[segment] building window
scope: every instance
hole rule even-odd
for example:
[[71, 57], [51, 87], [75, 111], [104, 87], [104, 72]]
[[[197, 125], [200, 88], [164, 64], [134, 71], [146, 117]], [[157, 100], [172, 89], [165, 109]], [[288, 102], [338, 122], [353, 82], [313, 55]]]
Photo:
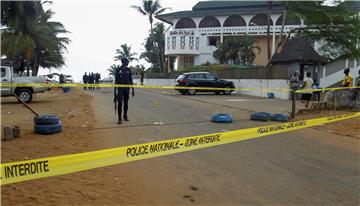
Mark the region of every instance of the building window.
[[180, 45], [181, 49], [185, 49], [185, 36], [181, 36], [180, 39]]
[[191, 28], [196, 28], [196, 25], [194, 21], [190, 18], [186, 17], [187, 18], [182, 18], [176, 23], [175, 27], [176, 29]]
[[170, 50], [170, 37], [167, 37], [167, 49]]
[[200, 50], [199, 49], [200, 38], [198, 37], [196, 37], [196, 43], [195, 44], [196, 50]]
[[215, 37], [208, 37], [208, 46], [216, 46], [217, 44], [217, 38]]
[[173, 36], [172, 39], [172, 49], [175, 50], [176, 48], [176, 36]]
[[[249, 26], [263, 26], [267, 25], [268, 17], [268, 15], [264, 14], [259, 14], [255, 16], [250, 20]], [[273, 25], [273, 22], [270, 18], [270, 25]]]
[[246, 26], [246, 22], [245, 21], [241, 16], [237, 15], [232, 15], [234, 16], [229, 16], [225, 21], [223, 25], [225, 27], [233, 27], [242, 26]]
[[221, 27], [221, 25], [219, 21], [216, 17], [210, 16], [208, 16], [203, 19], [201, 21], [199, 25], [199, 28], [214, 27]]
[[195, 37], [191, 36], [189, 38], [189, 48], [192, 50], [194, 47], [194, 38]]

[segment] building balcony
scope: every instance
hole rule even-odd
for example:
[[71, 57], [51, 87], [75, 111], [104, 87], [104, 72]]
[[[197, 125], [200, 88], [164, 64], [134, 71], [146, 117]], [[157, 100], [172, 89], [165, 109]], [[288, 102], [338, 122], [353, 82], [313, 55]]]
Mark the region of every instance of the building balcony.
[[180, 29], [182, 30], [177, 30], [167, 31], [165, 34], [165, 55], [199, 55], [200, 53], [200, 36], [197, 31], [195, 31], [191, 29]]
[[[199, 33], [201, 35], [217, 35], [226, 34], [224, 35], [233, 34], [242, 34], [257, 35], [266, 34], [267, 32], [267, 25], [259, 26], [253, 25], [255, 26], [248, 26], [228, 27], [216, 27], [198, 28], [186, 29], [189, 31], [195, 31]], [[284, 33], [287, 33], [296, 28], [300, 28], [304, 26], [300, 25], [285, 25], [284, 28]], [[281, 30], [281, 25], [270, 26], [270, 33], [280, 34]], [[172, 32], [181, 31], [185, 29], [174, 29], [170, 31]]]

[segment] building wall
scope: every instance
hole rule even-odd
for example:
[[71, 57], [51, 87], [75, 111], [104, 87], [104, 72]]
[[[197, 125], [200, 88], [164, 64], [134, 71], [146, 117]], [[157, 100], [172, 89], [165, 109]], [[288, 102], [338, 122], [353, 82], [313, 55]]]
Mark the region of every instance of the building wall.
[[[191, 17], [197, 28], [192, 28], [176, 29], [175, 26], [180, 19], [174, 19], [173, 26], [166, 34], [166, 42], [171, 44], [173, 35], [169, 34], [174, 31], [192, 31], [194, 32], [193, 36], [200, 39], [199, 50], [195, 47], [192, 49], [188, 48], [189, 36], [181, 37], [183, 34], [176, 34], [176, 47], [174, 50], [172, 46], [166, 46], [165, 54], [174, 56], [183, 55], [195, 55], [195, 65], [200, 65], [207, 62], [214, 63], [218, 62], [212, 57], [212, 54], [216, 49], [208, 45], [208, 40], [206, 39], [210, 36], [216, 36], [221, 43], [226, 36], [241, 36], [247, 34], [258, 40], [257, 44], [262, 48], [260, 54], [256, 55], [255, 61], [254, 63], [258, 65], [264, 65], [268, 62], [267, 55], [267, 42], [266, 33], [267, 25], [255, 25], [250, 23], [255, 14], [243, 14], [239, 15], [244, 19], [246, 26], [230, 27], [224, 27], [222, 26], [229, 16], [218, 15], [214, 16], [220, 23], [221, 27], [199, 28], [199, 23], [206, 17]], [[275, 38], [273, 36], [274, 32], [279, 36], [281, 25], [274, 25], [281, 15], [281, 13], [274, 13], [270, 16], [274, 24], [271, 27], [271, 52], [274, 52], [273, 45], [277, 46], [277, 42], [273, 42]], [[285, 25], [284, 35], [293, 28], [302, 26], [302, 24], [297, 25]], [[181, 47], [181, 38], [186, 40], [186, 47]], [[168, 37], [170, 37], [170, 41], [167, 41]]]

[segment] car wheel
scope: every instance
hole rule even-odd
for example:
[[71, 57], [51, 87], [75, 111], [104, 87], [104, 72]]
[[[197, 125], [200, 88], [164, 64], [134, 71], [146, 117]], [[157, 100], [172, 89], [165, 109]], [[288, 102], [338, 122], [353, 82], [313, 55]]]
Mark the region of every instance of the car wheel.
[[26, 89], [20, 89], [15, 93], [23, 102], [28, 103], [29, 103], [32, 101], [33, 95], [32, 97], [32, 92], [30, 90]]
[[[189, 95], [195, 95], [197, 91], [193, 89], [189, 89], [188, 92]], [[194, 86], [189, 86], [192, 87]]]
[[180, 91], [178, 92], [182, 95], [185, 95], [186, 93], [186, 91]]
[[215, 91], [213, 92], [217, 95], [221, 94], [221, 91]]
[[231, 94], [233, 90], [229, 90], [231, 89], [231, 87], [226, 87], [226, 89], [228, 89], [223, 91], [224, 95], [231, 95]]

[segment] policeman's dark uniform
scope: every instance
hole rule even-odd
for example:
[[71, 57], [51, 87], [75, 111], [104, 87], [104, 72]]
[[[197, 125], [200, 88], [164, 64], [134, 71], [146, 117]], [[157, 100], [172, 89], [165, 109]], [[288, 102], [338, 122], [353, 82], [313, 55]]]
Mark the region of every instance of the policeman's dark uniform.
[[[85, 73], [83, 76], [83, 83], [86, 84], [88, 83], [88, 75]], [[86, 90], [86, 87], [84, 87], [84, 90]]]
[[[117, 90], [118, 113], [118, 119], [121, 123], [122, 107], [122, 102], [124, 102], [124, 108], [123, 106], [124, 114], [124, 119], [127, 119], [128, 104], [130, 89], [130, 87], [124, 88], [126, 87], [118, 87]], [[115, 72], [115, 84], [121, 84], [132, 85], [133, 83], [132, 75], [131, 70], [127, 67], [123, 65], [119, 67], [118, 67]]]

